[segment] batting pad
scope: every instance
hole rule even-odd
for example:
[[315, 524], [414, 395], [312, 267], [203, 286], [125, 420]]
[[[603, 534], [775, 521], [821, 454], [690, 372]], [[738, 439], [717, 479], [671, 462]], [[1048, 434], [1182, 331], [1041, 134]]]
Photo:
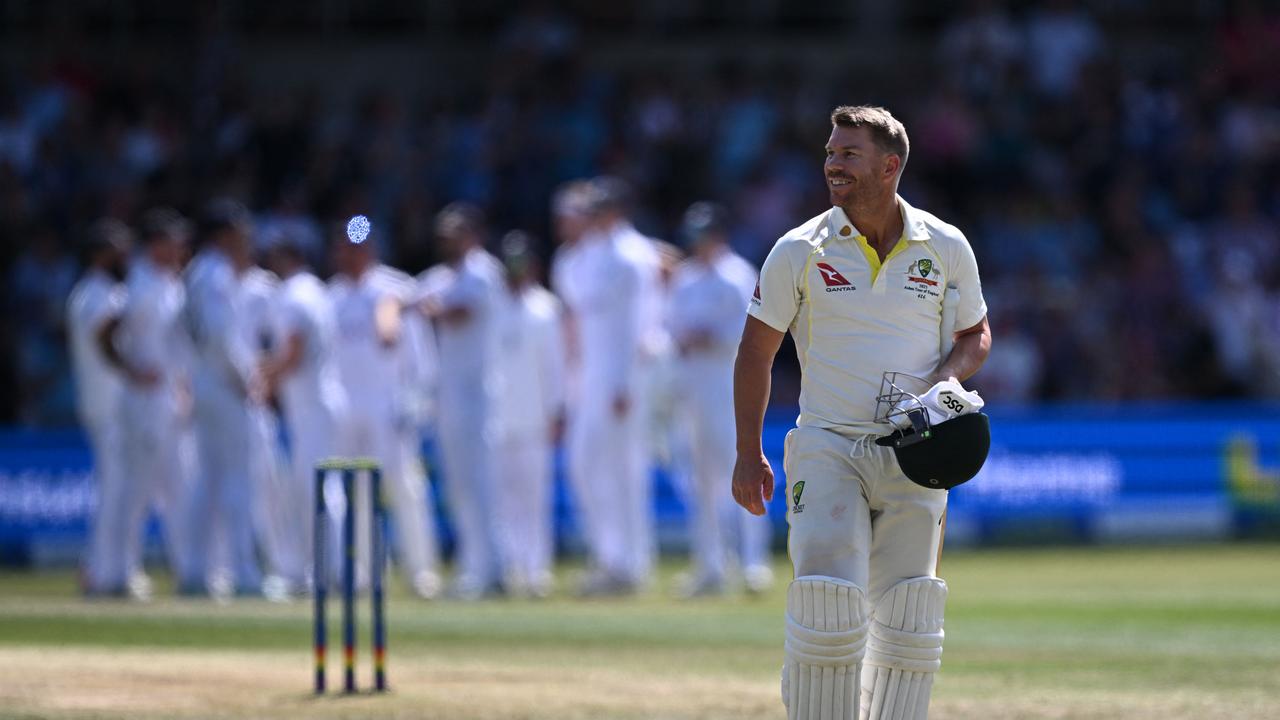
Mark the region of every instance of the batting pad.
[[874, 609], [866, 660], [861, 679], [861, 720], [926, 720], [934, 675], [940, 667], [944, 635], [943, 620], [947, 589], [945, 582], [938, 578], [920, 577], [902, 581], [888, 590]]
[[782, 681], [782, 696], [790, 720], [852, 720], [856, 717], [860, 666], [866, 649], [867, 635], [867, 613], [864, 589], [845, 580], [821, 576], [803, 576], [794, 580], [788, 588], [785, 639], [785, 662]]

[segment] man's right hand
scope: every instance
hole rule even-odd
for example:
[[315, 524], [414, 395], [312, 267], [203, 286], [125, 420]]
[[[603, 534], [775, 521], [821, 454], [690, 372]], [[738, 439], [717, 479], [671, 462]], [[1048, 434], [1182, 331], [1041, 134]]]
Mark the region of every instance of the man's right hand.
[[732, 490], [735, 501], [754, 515], [764, 515], [766, 511], [766, 504], [772, 499], [774, 491], [774, 474], [767, 459], [763, 454], [755, 455], [747, 455], [739, 454], [735, 463], [732, 479]]

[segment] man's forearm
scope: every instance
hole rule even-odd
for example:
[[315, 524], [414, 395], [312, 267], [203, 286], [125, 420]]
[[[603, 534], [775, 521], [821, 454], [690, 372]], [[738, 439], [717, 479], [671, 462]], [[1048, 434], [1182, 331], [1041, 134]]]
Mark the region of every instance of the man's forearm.
[[300, 333], [292, 333], [286, 343], [284, 350], [266, 361], [262, 369], [262, 374], [274, 383], [294, 373], [301, 366], [305, 351], [306, 340]]
[[950, 354], [936, 374], [940, 378], [954, 377], [958, 380], [964, 381], [976, 374], [985, 361], [990, 351], [992, 341], [990, 330], [984, 322], [980, 328], [958, 336]]
[[738, 453], [758, 453], [762, 451], [761, 440], [764, 417], [771, 389], [771, 368], [773, 359], [740, 347], [734, 370], [734, 398]]

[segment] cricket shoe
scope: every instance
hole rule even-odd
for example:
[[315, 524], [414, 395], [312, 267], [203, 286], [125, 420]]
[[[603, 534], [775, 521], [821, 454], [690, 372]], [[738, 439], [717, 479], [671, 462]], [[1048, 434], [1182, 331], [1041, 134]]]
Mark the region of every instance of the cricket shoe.
[[153, 599], [154, 593], [154, 585], [151, 579], [145, 572], [139, 571], [135, 571], [130, 576], [126, 584], [126, 590], [130, 599], [140, 602], [148, 602]]
[[287, 603], [294, 597], [295, 591], [292, 585], [287, 579], [282, 576], [273, 574], [265, 577], [262, 583], [261, 595], [270, 602], [281, 603]]
[[554, 590], [555, 584], [554, 578], [551, 573], [540, 573], [531, 579], [528, 583], [526, 588], [529, 598], [537, 600], [543, 600], [549, 598], [552, 594]]
[[417, 573], [412, 580], [411, 584], [413, 593], [419, 598], [425, 600], [433, 600], [438, 598], [441, 594], [443, 587], [441, 579], [437, 573], [428, 570], [424, 570]]
[[755, 596], [767, 593], [774, 586], [774, 575], [769, 565], [758, 564], [746, 567], [743, 572], [743, 580], [747, 594]]

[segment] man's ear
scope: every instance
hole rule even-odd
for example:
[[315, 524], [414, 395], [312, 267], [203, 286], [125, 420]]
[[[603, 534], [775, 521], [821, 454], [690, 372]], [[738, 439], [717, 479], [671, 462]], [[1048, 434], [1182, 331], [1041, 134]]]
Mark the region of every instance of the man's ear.
[[885, 159], [884, 174], [886, 179], [895, 179], [901, 167], [902, 161], [901, 157], [896, 154], [886, 154]]

